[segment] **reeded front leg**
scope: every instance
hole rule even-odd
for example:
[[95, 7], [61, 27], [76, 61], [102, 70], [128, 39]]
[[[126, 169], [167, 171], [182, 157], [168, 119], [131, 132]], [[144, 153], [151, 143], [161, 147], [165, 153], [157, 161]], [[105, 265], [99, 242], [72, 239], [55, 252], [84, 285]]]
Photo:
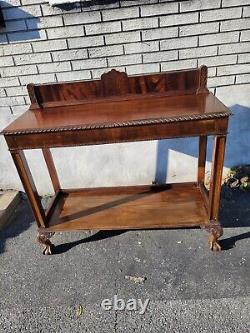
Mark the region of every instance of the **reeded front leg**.
[[39, 243], [43, 245], [43, 252], [41, 252], [45, 255], [52, 255], [54, 247], [55, 246], [51, 243], [50, 239], [55, 233], [53, 232], [39, 231], [37, 236], [37, 240]]

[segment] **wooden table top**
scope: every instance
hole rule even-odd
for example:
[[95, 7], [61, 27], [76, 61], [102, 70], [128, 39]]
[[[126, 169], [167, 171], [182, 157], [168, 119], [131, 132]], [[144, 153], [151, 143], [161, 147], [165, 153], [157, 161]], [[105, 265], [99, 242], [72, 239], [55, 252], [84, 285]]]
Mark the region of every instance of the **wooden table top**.
[[64, 105], [53, 107], [44, 107], [40, 109], [29, 109], [1, 132], [5, 135], [12, 135], [26, 133], [55, 132], [63, 130], [82, 130], [94, 128], [102, 128], [123, 127], [137, 125], [159, 124], [200, 119], [211, 119], [227, 117], [230, 115], [229, 110], [211, 93], [203, 93], [201, 94], [195, 94], [172, 96], [153, 95], [139, 96], [124, 96], [110, 99], [106, 98], [95, 99], [94, 101], [85, 101], [80, 104], [68, 105]]

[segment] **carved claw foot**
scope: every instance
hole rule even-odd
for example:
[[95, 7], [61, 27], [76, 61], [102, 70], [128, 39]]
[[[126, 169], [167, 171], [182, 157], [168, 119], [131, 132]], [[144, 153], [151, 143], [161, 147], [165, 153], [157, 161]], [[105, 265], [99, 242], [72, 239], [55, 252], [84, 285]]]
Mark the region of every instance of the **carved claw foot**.
[[54, 232], [39, 232], [37, 236], [37, 241], [41, 244], [43, 245], [43, 252], [41, 252], [45, 255], [52, 255], [54, 247], [55, 246], [51, 243], [50, 239], [54, 234]]
[[219, 243], [218, 242], [219, 236], [220, 238], [223, 234], [223, 230], [219, 224], [215, 224], [217, 225], [212, 225], [207, 227], [207, 229], [210, 234], [208, 238], [208, 242], [210, 250], [215, 251], [220, 251], [221, 249], [221, 247]]

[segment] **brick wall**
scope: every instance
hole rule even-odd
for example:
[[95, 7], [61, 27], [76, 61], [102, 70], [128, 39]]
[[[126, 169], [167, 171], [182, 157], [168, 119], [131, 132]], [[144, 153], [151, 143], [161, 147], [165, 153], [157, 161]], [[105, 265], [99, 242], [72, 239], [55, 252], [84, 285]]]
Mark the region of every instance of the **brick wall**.
[[9, 112], [14, 113], [24, 111], [29, 103], [25, 86], [29, 82], [42, 82], [75, 80], [97, 78], [108, 68], [118, 68], [130, 74], [164, 71], [194, 67], [203, 64], [209, 65], [209, 87], [249, 83], [250, 37], [250, 0], [172, 1], [119, 1], [109, 5], [90, 5], [85, 3], [73, 5], [68, 11], [49, 6], [48, 1], [26, 0], [1, 1], [7, 28], [0, 29], [0, 106], [9, 108]]
[[[49, 6], [48, 1], [36, 0], [8, 0], [0, 1], [7, 27], [0, 29], [0, 127], [4, 126], [18, 115], [27, 109], [29, 102], [25, 85], [30, 82], [37, 83], [98, 78], [103, 72], [113, 68], [124, 70], [129, 74], [135, 74], [182, 69], [206, 64], [209, 68], [209, 87], [216, 92], [217, 87], [243, 85], [250, 83], [250, 0], [199, 0], [171, 1], [155, 0], [125, 1], [106, 1], [110, 4], [99, 5], [94, 1], [72, 4], [63, 9]], [[6, 169], [6, 165], [2, 161], [2, 167]]]

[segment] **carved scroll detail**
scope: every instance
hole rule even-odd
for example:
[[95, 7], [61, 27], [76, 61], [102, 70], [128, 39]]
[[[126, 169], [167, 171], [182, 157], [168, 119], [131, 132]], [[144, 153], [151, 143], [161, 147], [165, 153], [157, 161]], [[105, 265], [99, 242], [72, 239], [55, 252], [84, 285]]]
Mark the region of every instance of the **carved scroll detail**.
[[208, 92], [207, 85], [207, 66], [203, 65], [200, 67], [200, 71], [199, 88], [197, 89], [197, 93], [201, 93]]
[[114, 69], [112, 69], [112, 70], [106, 73], [102, 74], [101, 78], [102, 96], [114, 96], [125, 95], [129, 93], [130, 93], [130, 89], [129, 80], [127, 74], [124, 72], [120, 72]]
[[54, 234], [54, 232], [51, 232], [39, 231], [37, 237], [37, 241], [41, 244], [43, 245], [43, 252], [41, 252], [45, 255], [51, 255], [53, 252], [54, 246], [51, 242], [50, 239]]
[[219, 223], [215, 223], [214, 221], [211, 221], [210, 224], [205, 226], [206, 231], [210, 232], [209, 233], [208, 239], [208, 243], [210, 250], [215, 251], [219, 251], [221, 250], [221, 246], [218, 241], [218, 240], [223, 234], [223, 230]]

